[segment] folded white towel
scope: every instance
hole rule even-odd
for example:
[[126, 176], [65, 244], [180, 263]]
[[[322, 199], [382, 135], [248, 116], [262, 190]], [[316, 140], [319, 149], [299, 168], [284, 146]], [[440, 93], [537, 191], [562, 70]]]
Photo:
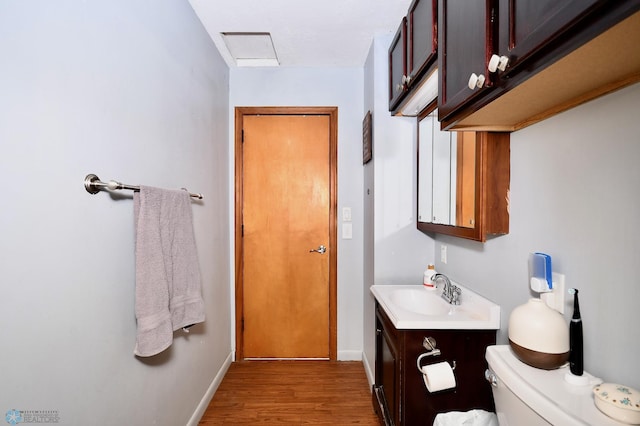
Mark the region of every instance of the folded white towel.
[[137, 322], [137, 334], [134, 354], [143, 357], [156, 355], [169, 347], [173, 339], [173, 331], [204, 321], [204, 303], [202, 297], [200, 274], [194, 235], [190, 196], [185, 190], [170, 190], [141, 186], [139, 192], [134, 193], [134, 213], [136, 220], [136, 278], [135, 311]]

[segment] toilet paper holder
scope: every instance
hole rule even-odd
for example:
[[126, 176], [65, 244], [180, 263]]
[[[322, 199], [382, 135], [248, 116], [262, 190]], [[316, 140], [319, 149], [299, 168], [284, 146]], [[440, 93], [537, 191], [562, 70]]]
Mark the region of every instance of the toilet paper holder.
[[[441, 355], [441, 351], [436, 346], [436, 340], [432, 337], [424, 337], [423, 342], [423, 346], [428, 352], [423, 353], [417, 357], [417, 367], [418, 371], [422, 374], [423, 373], [421, 365], [420, 365], [423, 358], [431, 356], [437, 356]], [[455, 370], [456, 366], [456, 362], [455, 359], [452, 363], [452, 370]]]
[[430, 351], [424, 355], [435, 356], [436, 356], [441, 354], [440, 350], [436, 348], [436, 340], [432, 337], [424, 337], [423, 342], [423, 346], [426, 350]]

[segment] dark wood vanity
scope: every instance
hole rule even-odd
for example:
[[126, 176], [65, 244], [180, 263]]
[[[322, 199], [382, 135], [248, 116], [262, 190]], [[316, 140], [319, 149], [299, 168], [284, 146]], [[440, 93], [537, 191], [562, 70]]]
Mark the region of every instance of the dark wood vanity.
[[[406, 426], [417, 425], [432, 425], [436, 415], [443, 412], [456, 411], [467, 411], [473, 409], [495, 410], [490, 384], [483, 377], [487, 366], [484, 356], [486, 347], [496, 343], [496, 330], [397, 330], [382, 308], [376, 301], [376, 350], [375, 381], [372, 394], [374, 409], [384, 425]], [[431, 393], [427, 390], [421, 373], [417, 368], [417, 360], [420, 354], [427, 352], [423, 344], [424, 337], [434, 337], [441, 355], [423, 359], [423, 365], [437, 362], [446, 361], [455, 366], [454, 373], [457, 385], [454, 389]]]

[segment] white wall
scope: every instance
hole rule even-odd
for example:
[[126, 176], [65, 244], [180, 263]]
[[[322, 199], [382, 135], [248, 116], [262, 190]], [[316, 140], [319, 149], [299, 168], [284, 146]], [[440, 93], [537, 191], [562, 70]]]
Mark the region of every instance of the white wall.
[[[363, 224], [362, 189], [363, 185], [362, 168], [363, 74], [362, 68], [234, 68], [231, 73], [230, 86], [230, 128], [233, 128], [233, 112], [235, 107], [244, 106], [338, 106], [338, 227], [342, 224], [341, 209], [345, 207], [352, 207], [353, 240], [342, 240], [340, 227], [338, 231], [337, 310], [337, 333], [338, 359], [345, 360], [355, 359], [360, 360], [362, 356], [362, 298], [360, 290], [363, 277], [363, 256], [362, 237]], [[233, 165], [233, 133], [229, 138], [231, 156], [229, 160]], [[235, 173], [231, 169], [230, 178]]]
[[415, 118], [391, 117], [388, 108], [388, 50], [393, 34], [377, 36], [373, 41], [365, 66], [365, 110], [372, 110], [374, 130], [373, 135], [373, 159], [364, 169], [365, 189], [372, 189], [373, 195], [362, 194], [370, 211], [365, 212], [366, 223], [365, 234], [365, 278], [361, 292], [364, 302], [363, 346], [365, 367], [372, 383], [375, 362], [375, 322], [374, 313], [375, 301], [368, 288], [374, 284], [421, 284], [422, 274], [428, 263], [434, 263], [434, 240], [416, 229], [417, 202], [417, 122]]
[[[511, 202], [510, 231], [508, 235], [495, 238], [483, 244], [442, 236], [437, 236], [436, 253], [442, 243], [448, 245], [448, 264], [437, 263], [437, 269], [500, 304], [503, 310], [499, 343], [507, 344], [507, 323], [511, 309], [525, 302], [530, 296], [527, 284], [527, 257], [529, 252], [542, 251], [553, 256], [553, 269], [566, 275], [567, 287], [578, 287], [584, 328], [585, 369], [607, 381], [640, 388], [638, 325], [640, 321], [640, 281], [638, 277], [638, 254], [640, 250], [640, 229], [636, 222], [640, 216], [640, 154], [638, 108], [640, 101], [640, 83], [511, 134]], [[573, 310], [568, 304], [567, 321]]]
[[[173, 425], [186, 424], [231, 353], [229, 293], [228, 70], [187, 2], [176, 0], [148, 2], [125, 0], [99, 1], [4, 1], [0, 6], [0, 178], [4, 199], [0, 213], [0, 331], [2, 376], [0, 390], [0, 414], [12, 410], [57, 410], [61, 424], [78, 425], [98, 424]], [[102, 179], [173, 188], [185, 187], [205, 194], [204, 202], [193, 204], [207, 319], [187, 336], [177, 334], [172, 348], [151, 359], [135, 359], [133, 204], [130, 193], [89, 195], [82, 187], [86, 173], [97, 173]]]

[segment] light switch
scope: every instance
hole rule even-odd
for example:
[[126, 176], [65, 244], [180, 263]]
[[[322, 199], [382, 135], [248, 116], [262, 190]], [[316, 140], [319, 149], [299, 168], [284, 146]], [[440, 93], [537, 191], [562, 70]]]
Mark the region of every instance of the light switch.
[[343, 223], [342, 226], [342, 238], [345, 239], [352, 239], [352, 223]]
[[351, 208], [349, 207], [343, 207], [342, 212], [342, 218], [343, 222], [351, 222], [352, 220], [352, 215]]

